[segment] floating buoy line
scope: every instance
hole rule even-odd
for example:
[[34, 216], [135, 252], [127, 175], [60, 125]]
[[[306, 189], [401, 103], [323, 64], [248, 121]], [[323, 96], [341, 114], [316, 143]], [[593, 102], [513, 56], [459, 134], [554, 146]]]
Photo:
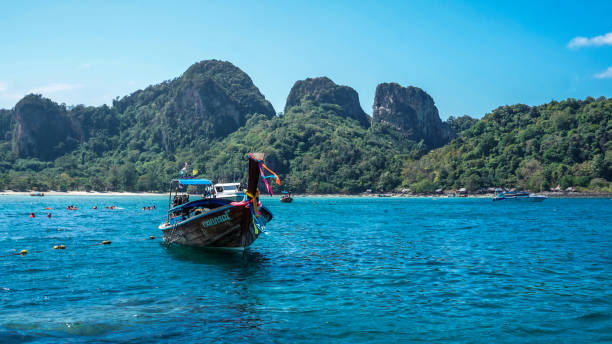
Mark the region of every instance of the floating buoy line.
[[[17, 256], [24, 256], [30, 253], [39, 253], [47, 251], [45, 250], [38, 250], [30, 251], [23, 249], [18, 252], [13, 253], [4, 255], [0, 255], [0, 258], [4, 257]], [[104, 240], [94, 244], [82, 246], [76, 246], [79, 247], [87, 247], [105, 245], [110, 245], [112, 242], [109, 240]], [[66, 250], [68, 246], [62, 244], [52, 246], [52, 250]], [[76, 206], [72, 205], [66, 206], [66, 210], [79, 210]], [[113, 205], [111, 206], [106, 206], [105, 209], [115, 210], [116, 209], [124, 209]], [[136, 241], [153, 240], [157, 237], [152, 235], [145, 239], [138, 240]], [[143, 210], [153, 210], [157, 208], [154, 206], [147, 207], [143, 207]], [[36, 213], [34, 212], [29, 213], [29, 218], [36, 218]], [[95, 204], [92, 209], [97, 211], [98, 207]], [[44, 210], [52, 210], [53, 208], [49, 207], [45, 207]], [[52, 213], [47, 213], [47, 217], [50, 218], [52, 217]]]
[[[13, 253], [4, 255], [0, 255], [0, 257], [20, 256], [24, 256], [30, 253], [39, 253], [47, 251], [45, 250], [41, 250], [29, 251], [25, 249], [23, 249], [18, 252]], [[109, 240], [104, 240], [102, 241], [94, 244], [81, 246], [75, 246], [78, 247], [88, 247], [105, 245], [105, 246], [109, 245], [113, 242]], [[53, 251], [54, 250], [66, 250], [67, 246], [63, 244], [62, 244], [52, 246]], [[154, 240], [157, 237], [153, 236], [149, 236], [147, 239], [142, 239], [136, 241]]]

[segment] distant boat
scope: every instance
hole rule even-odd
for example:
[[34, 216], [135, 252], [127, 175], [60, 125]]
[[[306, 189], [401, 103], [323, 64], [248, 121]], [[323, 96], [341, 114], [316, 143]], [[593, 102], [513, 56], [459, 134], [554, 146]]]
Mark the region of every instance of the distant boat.
[[216, 198], [228, 199], [232, 201], [240, 201], [244, 200], [245, 194], [241, 183], [222, 183], [220, 184], [214, 184], [214, 190], [213, 197]]
[[[273, 216], [271, 212], [262, 205], [259, 200], [259, 192], [257, 187], [262, 173], [263, 153], [249, 154], [248, 180], [246, 199], [236, 202], [222, 198], [211, 198], [213, 185], [208, 179], [175, 179], [171, 181], [167, 220], [159, 226], [163, 233], [163, 240], [169, 244], [178, 244], [197, 247], [228, 248], [243, 248], [252, 244]], [[188, 186], [197, 187], [203, 187], [202, 197], [191, 201], [187, 191]]]
[[40, 192], [34, 192], [30, 193], [30, 196], [36, 196], [40, 197], [44, 196], [44, 193]]
[[531, 194], [525, 191], [516, 191], [504, 192], [500, 190], [496, 190], [496, 195], [494, 196], [493, 201], [511, 200], [515, 200], [535, 202], [540, 202], [544, 201], [547, 197], [542, 195]]
[[282, 193], [280, 200], [280, 202], [285, 203], [290, 203], [294, 200], [293, 199], [290, 192], [284, 191], [280, 192]]

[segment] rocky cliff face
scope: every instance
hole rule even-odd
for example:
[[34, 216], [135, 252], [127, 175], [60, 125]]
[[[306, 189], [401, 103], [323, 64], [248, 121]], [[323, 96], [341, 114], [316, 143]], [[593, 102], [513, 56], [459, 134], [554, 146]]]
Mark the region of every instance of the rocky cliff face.
[[275, 110], [260, 92], [247, 74], [229, 62], [213, 60], [207, 60], [195, 64], [188, 68], [182, 76], [173, 80], [149, 87], [125, 97], [114, 104], [118, 112], [126, 114], [124, 120], [151, 131], [161, 147], [171, 151], [188, 144], [195, 140], [205, 140], [224, 137], [244, 125], [250, 116], [255, 113], [262, 114], [270, 118], [275, 116]]
[[429, 147], [434, 148], [442, 146], [450, 141], [455, 135], [451, 128], [440, 120], [438, 112], [433, 100], [426, 92], [419, 88], [413, 87], [403, 87], [395, 83], [384, 83], [378, 85], [376, 91], [373, 108], [373, 121], [389, 124], [403, 132], [409, 139], [417, 141], [423, 140]]
[[[183, 148], [199, 140], [203, 142], [215, 138], [221, 138], [243, 126], [252, 114], [259, 113], [271, 118], [275, 115], [275, 110], [259, 91], [247, 74], [229, 62], [210, 60], [194, 64], [179, 78], [153, 85], [113, 102], [113, 106], [87, 107], [80, 105], [70, 110], [38, 95], [28, 95], [19, 102], [13, 111], [6, 110], [0, 114], [0, 141], [11, 136], [13, 148], [20, 157], [31, 157], [43, 160], [52, 160], [72, 150], [82, 143], [92, 139], [91, 146], [99, 154], [108, 149], [127, 149], [113, 145], [132, 145], [130, 149], [143, 151], [155, 146], [172, 151]], [[109, 141], [112, 136], [117, 139]]]
[[[240, 125], [244, 124], [243, 120], [246, 115], [257, 113], [266, 115], [269, 117], [275, 116], [275, 111], [271, 104], [264, 97], [248, 75], [230, 62], [214, 60], [207, 60], [195, 64], [188, 68], [181, 78], [183, 82], [188, 82], [193, 87], [189, 89], [199, 91], [200, 101], [206, 102], [207, 98], [214, 101], [208, 105], [215, 105], [227, 102], [238, 112], [236, 119]], [[213, 91], [217, 94], [223, 93], [224, 99], [215, 99], [208, 94], [207, 91]]]
[[357, 92], [353, 89], [347, 86], [341, 86], [336, 84], [327, 77], [321, 77], [317, 78], [309, 78], [305, 80], [297, 81], [292, 88], [288, 96], [285, 108], [286, 113], [291, 107], [300, 105], [305, 101], [311, 101], [313, 105], [330, 104], [334, 104], [340, 107], [339, 115], [357, 120], [362, 126], [369, 127], [370, 123], [370, 118], [361, 108]]
[[15, 122], [14, 114], [12, 110], [0, 109], [0, 141], [5, 140], [10, 140], [12, 136], [11, 136], [14, 128]]
[[37, 95], [32, 94], [25, 97], [15, 105], [15, 134], [13, 140], [13, 146], [19, 157], [33, 157], [43, 160], [52, 160], [70, 150], [75, 148], [78, 143], [78, 135], [76, 135], [65, 109], [52, 101]]

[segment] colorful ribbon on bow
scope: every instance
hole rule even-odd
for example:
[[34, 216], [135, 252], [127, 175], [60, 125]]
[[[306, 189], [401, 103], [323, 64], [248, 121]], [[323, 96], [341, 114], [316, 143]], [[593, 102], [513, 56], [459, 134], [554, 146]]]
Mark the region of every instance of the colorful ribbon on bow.
[[267, 179], [273, 177], [271, 176], [265, 176], [263, 169], [264, 168], [271, 173], [275, 177], [275, 181], [278, 185], [282, 185], [280, 179], [277, 174], [267, 167], [262, 161], [258, 161], [259, 169], [260, 169], [260, 173], [265, 184], [269, 194], [272, 196], [273, 194], [272, 190], [268, 182], [267, 183]]
[[[279, 186], [281, 185], [281, 181], [278, 175], [273, 171], [269, 168], [262, 162], [262, 167], [271, 173], [275, 177], [275, 181]], [[268, 177], [263, 177], [266, 178], [270, 178], [273, 176], [266, 176]]]
[[261, 232], [265, 232], [265, 225], [258, 215], [256, 215], [254, 208], [255, 207], [250, 207], [253, 220], [254, 235], [258, 235], [260, 231]]
[[259, 202], [258, 198], [260, 194], [258, 189], [255, 194], [256, 195], [253, 195], [248, 192], [246, 192], [246, 195], [251, 199], [245, 203], [244, 204], [248, 206], [249, 203], [253, 204], [253, 208], [252, 208], [254, 212], [254, 216], [257, 216], [257, 218], [260, 214], [258, 210]]

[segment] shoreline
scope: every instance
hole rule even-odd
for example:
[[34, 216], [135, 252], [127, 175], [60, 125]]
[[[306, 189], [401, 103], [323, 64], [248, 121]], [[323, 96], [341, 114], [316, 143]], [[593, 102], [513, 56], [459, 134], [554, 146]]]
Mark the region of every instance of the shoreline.
[[[305, 194], [293, 193], [292, 196], [302, 198], [493, 198], [494, 194], [469, 194], [462, 196], [449, 197], [445, 194], [424, 194], [420, 195], [414, 194], [390, 193], [372, 194]], [[123, 197], [150, 196], [167, 197], [168, 193], [144, 192], [118, 192], [78, 191], [68, 191], [64, 192], [56, 191], [43, 192], [44, 196], [102, 196]], [[538, 194], [543, 195], [549, 198], [608, 198], [612, 199], [612, 193], [569, 192], [544, 192]], [[37, 191], [22, 192], [7, 190], [1, 190], [0, 196], [29, 196]], [[274, 198], [280, 195], [275, 194]], [[33, 197], [41, 197], [39, 196], [30, 196]]]
[[[56, 191], [49, 191], [47, 192], [40, 192], [45, 195], [42, 197], [53, 196], [120, 196], [118, 197], [125, 196], [168, 196], [168, 193], [139, 192], [105, 192], [89, 191], [91, 192], [83, 191], [68, 191], [64, 192]], [[38, 191], [22, 192], [8, 190], [0, 191], [0, 196], [29, 196], [33, 193], [38, 193]], [[41, 197], [39, 196], [31, 196], [34, 197]]]
[[[381, 194], [304, 194], [292, 193], [292, 196], [302, 198], [339, 198], [343, 197], [352, 198], [480, 198], [493, 198], [495, 194], [468, 194], [465, 196], [452, 196], [450, 197], [445, 194], [424, 194], [420, 195], [414, 194], [387, 193]], [[593, 193], [579, 192], [565, 193], [561, 192], [559, 193], [546, 192], [542, 193], [536, 193], [536, 194], [545, 196], [549, 198], [612, 198], [612, 193]]]

